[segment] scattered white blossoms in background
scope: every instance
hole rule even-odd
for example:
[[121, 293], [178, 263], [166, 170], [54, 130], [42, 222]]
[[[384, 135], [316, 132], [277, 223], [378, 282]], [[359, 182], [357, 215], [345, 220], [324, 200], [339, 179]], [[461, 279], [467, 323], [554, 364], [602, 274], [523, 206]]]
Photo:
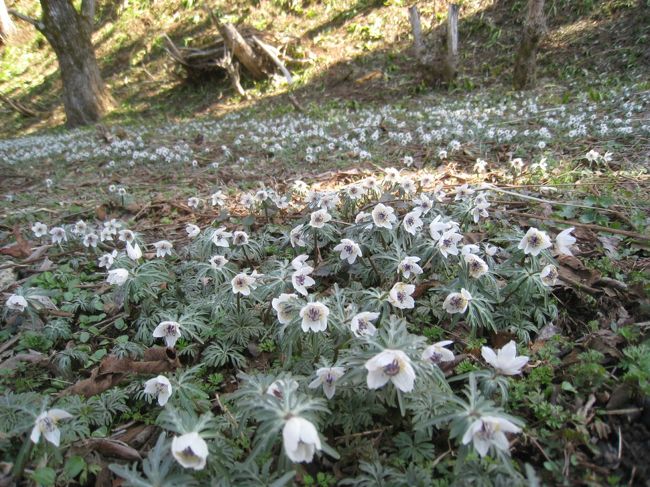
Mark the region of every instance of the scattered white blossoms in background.
[[190, 197], [189, 199], [188, 197], [187, 205], [191, 208], [195, 209], [199, 207], [200, 201], [200, 199], [196, 197]]
[[416, 305], [412, 295], [415, 290], [415, 285], [398, 282], [396, 282], [390, 291], [388, 301], [394, 306], [400, 309], [412, 309]]
[[180, 324], [174, 321], [163, 321], [154, 329], [153, 334], [153, 338], [164, 338], [167, 347], [171, 348], [174, 347], [177, 340], [181, 337]]
[[571, 232], [576, 228], [570, 227], [560, 232], [555, 239], [556, 249], [559, 254], [570, 256], [574, 256], [570, 248], [576, 243], [576, 238], [571, 235]]
[[285, 424], [283, 430], [283, 443], [286, 454], [291, 461], [298, 463], [306, 462], [307, 463], [311, 462], [316, 451], [321, 450], [321, 442], [317, 431], [315, 427], [310, 421], [298, 416], [292, 416]]
[[556, 285], [559, 277], [559, 274], [557, 269], [554, 265], [550, 264], [543, 268], [540, 274], [540, 278], [543, 284], [550, 287]]
[[409, 358], [402, 350], [396, 350], [386, 349], [366, 362], [365, 367], [368, 371], [367, 380], [368, 389], [377, 389], [382, 387], [390, 381], [393, 383], [396, 388], [403, 392], [410, 392], [413, 388], [416, 375]]
[[483, 346], [481, 350], [482, 356], [488, 364], [492, 366], [498, 373], [505, 375], [515, 375], [520, 374], [523, 368], [529, 362], [529, 357], [525, 356], [516, 356], [516, 343], [512, 340], [496, 352], [492, 348]]
[[457, 292], [451, 293], [447, 296], [443, 303], [443, 309], [450, 314], [460, 313], [461, 314], [465, 312], [472, 298], [471, 294], [467, 290], [462, 287], [461, 292]]
[[167, 255], [171, 255], [173, 247], [172, 243], [166, 240], [162, 240], [154, 243], [153, 245], [156, 250], [156, 257], [163, 258]]
[[22, 295], [13, 294], [6, 300], [6, 307], [11, 310], [22, 312], [27, 308], [28, 304], [26, 300]]
[[122, 268], [110, 270], [108, 272], [107, 282], [110, 284], [114, 284], [118, 286], [122, 286], [127, 280], [129, 276], [129, 270]]
[[61, 409], [52, 409], [42, 413], [36, 418], [34, 427], [31, 432], [30, 439], [33, 443], [38, 443], [40, 439], [41, 435], [43, 435], [47, 441], [58, 447], [60, 444], [60, 431], [57, 425], [58, 421], [72, 417], [72, 415]]
[[336, 381], [341, 378], [344, 374], [345, 369], [342, 367], [326, 367], [317, 369], [316, 374], [317, 378], [309, 384], [308, 388], [316, 388], [322, 385], [325, 396], [330, 399], [334, 396], [336, 387]]
[[393, 223], [395, 223], [397, 219], [396, 215], [394, 213], [394, 209], [379, 202], [372, 211], [372, 218], [375, 225], [379, 228], [385, 228], [389, 230], [393, 228]]
[[160, 406], [164, 406], [168, 401], [172, 393], [172, 387], [170, 382], [164, 375], [160, 375], [156, 377], [148, 380], [145, 384], [144, 392], [147, 394], [156, 396]]
[[299, 314], [302, 319], [301, 327], [304, 332], [310, 331], [314, 332], [325, 331], [327, 328], [327, 322], [330, 310], [325, 305], [319, 302], [313, 302], [306, 305], [301, 309]]
[[490, 447], [493, 446], [505, 452], [509, 452], [509, 443], [505, 433], [520, 433], [521, 429], [508, 420], [500, 417], [487, 416], [483, 416], [471, 424], [463, 436], [462, 440], [462, 444], [466, 445], [472, 442], [475, 449], [482, 458], [488, 453]]
[[40, 222], [37, 222], [33, 224], [31, 228], [33, 233], [36, 238], [39, 238], [46, 235], [48, 232], [48, 226]]
[[353, 264], [356, 260], [357, 257], [362, 257], [362, 253], [360, 247], [353, 240], [349, 239], [342, 239], [340, 243], [335, 246], [333, 250], [340, 253], [340, 260], [347, 260], [349, 264]]
[[379, 313], [375, 312], [362, 312], [357, 314], [352, 318], [351, 323], [351, 330], [356, 337], [367, 336], [373, 336], [376, 332], [376, 328], [372, 323], [379, 317]]
[[537, 256], [542, 251], [552, 246], [550, 239], [546, 233], [535, 228], [531, 227], [518, 245], [519, 249], [523, 250], [525, 254], [529, 254], [533, 256]]
[[454, 342], [450, 340], [446, 340], [435, 343], [426, 348], [422, 354], [422, 360], [430, 362], [436, 365], [438, 365], [443, 362], [449, 362], [454, 361], [455, 357], [453, 352], [445, 347], [452, 344]]
[[196, 470], [201, 470], [205, 468], [207, 457], [209, 453], [207, 444], [197, 432], [192, 432], [173, 438], [171, 445], [172, 454], [179, 464], [185, 468], [190, 468]]

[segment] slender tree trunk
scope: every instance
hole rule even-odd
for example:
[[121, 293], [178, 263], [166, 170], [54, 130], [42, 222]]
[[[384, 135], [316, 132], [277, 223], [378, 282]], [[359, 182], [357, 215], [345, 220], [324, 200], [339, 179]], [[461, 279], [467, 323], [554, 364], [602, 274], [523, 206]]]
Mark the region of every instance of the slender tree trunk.
[[[90, 124], [98, 121], [111, 104], [112, 100], [102, 80], [92, 44], [92, 19], [81, 15], [74, 7], [71, 0], [40, 0], [43, 13], [42, 19], [43, 33], [54, 50], [57, 57], [62, 78], [64, 107], [68, 126], [72, 127]], [[92, 14], [92, 7], [87, 13]]]
[[529, 0], [527, 16], [524, 26], [522, 40], [516, 55], [513, 77], [513, 83], [515, 88], [519, 90], [535, 86], [536, 78], [536, 58], [538, 45], [546, 31], [544, 12], [544, 0]]
[[0, 45], [6, 42], [8, 38], [12, 36], [15, 32], [15, 27], [10, 17], [4, 0], [0, 0]]

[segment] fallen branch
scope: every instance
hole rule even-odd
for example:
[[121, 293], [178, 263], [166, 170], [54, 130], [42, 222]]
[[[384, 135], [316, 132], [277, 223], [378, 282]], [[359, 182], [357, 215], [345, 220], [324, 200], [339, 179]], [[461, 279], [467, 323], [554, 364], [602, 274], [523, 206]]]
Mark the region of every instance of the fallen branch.
[[265, 43], [253, 35], [252, 39], [269, 57], [276, 65], [284, 75], [289, 85], [293, 83], [292, 77], [289, 71], [282, 62], [274, 51], [275, 48]]

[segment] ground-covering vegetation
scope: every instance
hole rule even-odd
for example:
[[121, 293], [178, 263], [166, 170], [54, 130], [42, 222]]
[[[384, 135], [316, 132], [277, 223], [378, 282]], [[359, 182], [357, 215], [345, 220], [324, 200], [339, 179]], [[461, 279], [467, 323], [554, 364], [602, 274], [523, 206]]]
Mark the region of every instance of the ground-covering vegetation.
[[[307, 32], [300, 45], [318, 53], [315, 63], [299, 71], [293, 92], [305, 107], [299, 111], [283, 97], [285, 87], [266, 82], [246, 85], [252, 100], [230, 99], [217, 106], [215, 87], [171, 80], [153, 29], [136, 30], [152, 15], [176, 30], [175, 42], [209, 24], [190, 0], [178, 11], [165, 2], [125, 2], [114, 12], [104, 4], [98, 49], [112, 90], [124, 104], [102, 126], [65, 132], [41, 122], [3, 117], [3, 131], [17, 136], [0, 141], [0, 291], [3, 295], [0, 334], [0, 485], [283, 486], [647, 485], [650, 408], [648, 173], [650, 93], [642, 57], [644, 2], [549, 2], [549, 36], [542, 53], [540, 89], [515, 94], [499, 82], [516, 36], [511, 17], [522, 10], [524, 2], [467, 2], [461, 23], [464, 46], [476, 45], [452, 87], [432, 90], [407, 71], [406, 21], [387, 22], [406, 10], [401, 3], [276, 1], [220, 7], [259, 29], [274, 25]], [[3, 50], [4, 85], [20, 91], [35, 64], [11, 64], [29, 49], [15, 45]], [[30, 95], [48, 96], [56, 82], [51, 78], [36, 81]], [[604, 35], [613, 47], [599, 57], [586, 53]], [[444, 11], [425, 3], [422, 17]], [[37, 50], [31, 59], [46, 62], [49, 54]]]
[[[3, 460], [39, 485], [82, 483], [115, 475], [129, 485], [505, 485], [545, 483], [632, 484], [645, 477], [646, 405], [648, 388], [647, 301], [647, 172], [635, 159], [648, 147], [647, 92], [639, 85], [605, 93], [597, 102], [585, 92], [569, 104], [547, 104], [534, 95], [494, 99], [490, 94], [433, 103], [259, 118], [234, 115], [151, 128], [129, 127], [99, 134], [90, 130], [3, 141], [3, 228], [11, 240], [2, 269], [8, 299], [4, 311], [1, 421]], [[67, 419], [43, 423], [43, 413], [64, 410]], [[48, 433], [52, 423], [61, 431], [55, 442]], [[40, 442], [27, 441], [36, 423]]]

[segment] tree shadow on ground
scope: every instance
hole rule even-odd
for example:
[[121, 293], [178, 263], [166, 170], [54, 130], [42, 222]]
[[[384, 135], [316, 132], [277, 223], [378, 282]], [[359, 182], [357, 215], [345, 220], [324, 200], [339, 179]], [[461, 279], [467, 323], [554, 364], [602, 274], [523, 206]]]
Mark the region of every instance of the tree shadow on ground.
[[[622, 76], [628, 68], [646, 70], [650, 64], [649, 53], [643, 46], [643, 40], [648, 38], [650, 27], [650, 8], [644, 7], [644, 0], [604, 13], [582, 9], [566, 10], [567, 0], [550, 2], [547, 22], [551, 31], [551, 37], [543, 43], [540, 55], [539, 77], [556, 79], [577, 74], [574, 66], [579, 66], [583, 73], [598, 72]], [[362, 103], [394, 101], [432, 90], [422, 73], [416, 69], [410, 39], [404, 38], [393, 44], [379, 43], [370, 51], [333, 63], [303, 84], [292, 89], [292, 94], [303, 104], [321, 105], [329, 101], [350, 103], [352, 107]], [[460, 44], [460, 77], [450, 88], [466, 92], [496, 83], [510, 84], [513, 55], [518, 44], [525, 7], [525, 0], [509, 1], [501, 0], [469, 16], [462, 17], [459, 24]], [[203, 80], [170, 82], [162, 89], [139, 89], [123, 93], [119, 101], [124, 108], [109, 117], [110, 122], [162, 114], [162, 118], [177, 118], [219, 113], [227, 104], [229, 109], [258, 105], [271, 109], [274, 104], [289, 104], [286, 94], [273, 90], [270, 82], [254, 83], [243, 79], [244, 88], [256, 90], [254, 101], [239, 104], [239, 98], [234, 95], [228, 81], [209, 77]], [[302, 39], [315, 39], [319, 34], [343, 27], [352, 20], [359, 21], [371, 11], [384, 5], [380, 0], [361, 0], [357, 4], [304, 33]], [[144, 48], [144, 41], [136, 39], [117, 48], [110, 56], [99, 60], [103, 75], [107, 78], [122, 78], [130, 76], [132, 54]], [[60, 97], [53, 98], [51, 94], [57, 92], [58, 71], [17, 98], [28, 105], [35, 102], [42, 106], [54, 106]], [[193, 25], [181, 25], [167, 34], [174, 42], [182, 43], [183, 39], [214, 36], [214, 29], [209, 19]], [[164, 62], [167, 54], [161, 44], [147, 53], [145, 63]], [[438, 24], [424, 33], [428, 43], [439, 35], [445, 24]], [[553, 33], [565, 28], [568, 32], [575, 31], [575, 24], [581, 29], [572, 36], [555, 38]], [[42, 124], [40, 120], [22, 118], [21, 130]], [[107, 10], [106, 17], [117, 15], [116, 10]], [[106, 35], [99, 43], [109, 42], [112, 38]], [[171, 67], [170, 76], [178, 69]], [[611, 47], [602, 53], [602, 46]]]

